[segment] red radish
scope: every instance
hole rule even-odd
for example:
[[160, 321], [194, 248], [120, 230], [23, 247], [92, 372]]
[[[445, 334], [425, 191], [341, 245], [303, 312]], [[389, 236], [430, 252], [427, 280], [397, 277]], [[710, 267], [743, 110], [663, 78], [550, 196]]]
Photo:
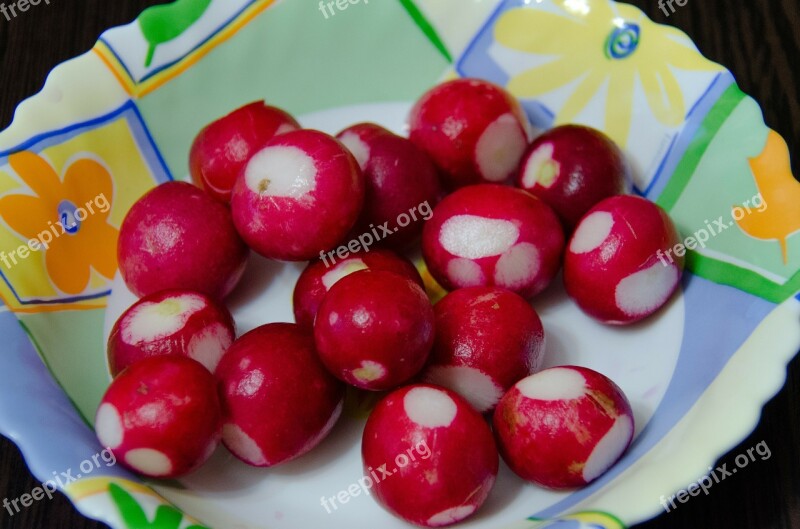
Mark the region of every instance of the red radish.
[[379, 402], [368, 419], [363, 436], [362, 446], [365, 480], [370, 479], [377, 500], [386, 509], [410, 523], [426, 527], [439, 527], [454, 524], [474, 514], [488, 497], [498, 472], [499, 458], [491, 432], [485, 420], [464, 399], [447, 389], [425, 384], [417, 384], [396, 390]]
[[215, 198], [226, 203], [230, 201], [231, 190], [238, 175], [252, 155], [259, 150], [274, 136], [302, 128], [291, 115], [276, 107], [266, 105], [263, 101], [257, 101], [246, 105], [204, 127], [193, 141], [189, 157], [190, 173], [194, 182]]
[[103, 398], [96, 414], [95, 429], [100, 443], [111, 450], [124, 466], [142, 475], [160, 478], [173, 478], [188, 474], [203, 464], [219, 445], [222, 421], [221, 409], [214, 378], [201, 364], [189, 358], [177, 356], [157, 356], [143, 359], [128, 368], [112, 381]]
[[423, 282], [419, 273], [412, 263], [405, 258], [388, 250], [373, 250], [373, 251], [350, 256], [331, 266], [320, 260], [312, 261], [301, 274], [295, 286], [293, 298], [293, 306], [296, 322], [303, 328], [312, 329], [319, 306], [330, 288], [342, 278], [352, 273], [366, 269], [393, 272], [412, 280], [424, 288]]
[[440, 190], [438, 176], [435, 167], [426, 154], [405, 138], [396, 135], [382, 127], [371, 123], [361, 123], [352, 126], [339, 133], [337, 137], [355, 156], [365, 176], [366, 190], [364, 209], [354, 231], [358, 234], [368, 234], [373, 227], [383, 226], [391, 232], [391, 236], [383, 238], [379, 243], [389, 247], [402, 249], [418, 238], [422, 231], [423, 221], [429, 218], [438, 200]]
[[434, 306], [436, 321], [436, 336], [432, 353], [423, 375], [425, 381], [451, 389], [467, 399], [476, 410], [482, 413], [492, 410], [503, 395], [514, 383], [538, 370], [543, 359], [544, 349], [544, 331], [538, 315], [525, 299], [509, 291], [494, 287], [470, 287], [451, 292]]
[[236, 232], [228, 208], [191, 184], [183, 182], [169, 182], [153, 189], [140, 198], [130, 209], [121, 226], [118, 243], [118, 259], [121, 274], [128, 288], [139, 297], [169, 289], [193, 290], [221, 299], [231, 292], [243, 274], [249, 252], [247, 247]]
[[589, 209], [605, 198], [624, 193], [629, 179], [628, 168], [623, 154], [615, 143], [601, 131], [589, 127], [577, 125], [564, 125], [552, 129], [538, 137], [527, 150], [520, 167], [517, 185], [545, 201], [559, 216], [567, 229], [571, 230]]
[[356, 387], [369, 390], [387, 390], [406, 382], [419, 372], [427, 359], [434, 340], [434, 315], [432, 306], [423, 289], [415, 282], [397, 274], [385, 271], [363, 270], [342, 278], [331, 288], [320, 306], [314, 326], [315, 340], [320, 359], [335, 376]]
[[354, 225], [362, 208], [364, 193], [364, 178], [353, 155], [339, 142], [331, 136], [315, 130], [300, 130], [277, 136], [251, 158], [234, 185], [231, 203], [234, 222], [241, 235], [254, 250], [268, 258], [292, 261], [310, 260], [339, 243]]
[[499, 286], [529, 298], [546, 288], [559, 269], [564, 242], [564, 235], [557, 216], [546, 204], [525, 191], [499, 185], [483, 184], [460, 189], [447, 197], [437, 206], [431, 220], [426, 223], [423, 233], [423, 254], [432, 276], [447, 290], [472, 286]]
[[560, 489], [584, 486], [601, 476], [620, 458], [632, 441], [634, 430], [634, 420], [630, 404], [620, 388], [604, 375], [587, 368], [572, 366], [562, 366], [543, 370], [520, 381], [502, 398], [494, 413], [493, 424], [501, 455], [512, 470], [522, 478], [549, 488]]
[[620, 325], [636, 322], [654, 313], [666, 303], [678, 286], [684, 266], [684, 256], [665, 259], [663, 252], [669, 252], [679, 241], [678, 233], [666, 212], [655, 204], [643, 198], [625, 195], [608, 198], [592, 208], [577, 226], [569, 242], [565, 257], [564, 282], [567, 292], [583, 311], [601, 322]]
[[453, 188], [484, 182], [500, 183], [509, 181], [515, 174], [522, 156], [528, 145], [528, 131], [530, 127], [527, 118], [517, 100], [502, 88], [489, 82], [477, 79], [457, 79], [438, 85], [423, 95], [410, 111], [410, 140], [427, 153], [438, 167], [448, 188]]
[[223, 442], [236, 457], [253, 466], [268, 467], [297, 458], [314, 448], [328, 435], [341, 414], [344, 395], [344, 385], [328, 373], [320, 362], [314, 350], [313, 338], [296, 325], [288, 323], [272, 323], [257, 328], [240, 337], [223, 357], [215, 373], [218, 378], [224, 413]]
[[171, 290], [158, 292], [141, 299], [122, 314], [113, 327], [108, 340], [108, 360], [112, 376], [116, 376], [124, 369], [143, 358], [161, 355], [177, 355], [189, 357], [203, 364], [212, 373], [223, 354], [235, 339], [235, 323], [227, 308], [203, 294], [191, 291]]

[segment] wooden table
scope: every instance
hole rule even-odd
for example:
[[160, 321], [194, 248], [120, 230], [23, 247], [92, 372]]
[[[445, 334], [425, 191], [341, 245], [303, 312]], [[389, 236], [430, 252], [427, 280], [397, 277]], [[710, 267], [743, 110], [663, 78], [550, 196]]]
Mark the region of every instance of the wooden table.
[[[761, 103], [767, 123], [786, 138], [792, 153], [795, 176], [800, 174], [800, 5], [797, 0], [681, 0], [684, 6], [674, 2], [675, 12], [666, 16], [655, 0], [637, 0], [630, 2], [645, 10], [655, 21], [675, 25], [688, 33], [706, 56], [732, 70], [742, 89]], [[746, 471], [713, 487], [708, 496], [701, 495], [652, 521], [638, 526], [643, 529], [670, 528], [738, 529], [743, 528], [774, 529], [800, 529], [800, 360], [799, 356], [789, 366], [787, 383], [781, 392], [766, 405], [761, 422], [755, 431], [720, 460], [733, 468], [735, 456], [764, 440], [773, 452], [770, 459], [747, 467]], [[47, 74], [55, 65], [88, 50], [103, 30], [133, 20], [145, 7], [165, 2], [153, 0], [52, 0], [49, 6], [43, 2], [9, 21], [0, 14], [0, 128], [7, 126], [17, 103], [40, 89]], [[84, 529], [106, 527], [102, 524], [83, 519], [61, 495], [52, 501], [41, 501], [11, 518], [0, 511], [0, 526], [4, 529]], [[15, 498], [36, 486], [15, 446], [5, 439], [0, 439], [0, 497]]]

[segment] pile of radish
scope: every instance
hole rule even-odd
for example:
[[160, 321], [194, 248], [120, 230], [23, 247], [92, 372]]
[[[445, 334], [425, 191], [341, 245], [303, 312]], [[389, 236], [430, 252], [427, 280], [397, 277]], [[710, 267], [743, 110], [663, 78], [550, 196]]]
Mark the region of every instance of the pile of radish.
[[[492, 491], [500, 457], [522, 479], [554, 490], [581, 487], [597, 479], [622, 457], [635, 434], [631, 406], [622, 390], [603, 374], [575, 365], [542, 370], [546, 332], [529, 300], [547, 289], [562, 267], [565, 291], [586, 314], [605, 324], [628, 325], [656, 313], [677, 290], [684, 264], [680, 258], [665, 266], [656, 255], [678, 243], [678, 233], [666, 213], [650, 201], [628, 194], [630, 173], [621, 150], [600, 131], [577, 125], [559, 126], [535, 138], [520, 104], [501, 87], [476, 79], [457, 79], [432, 88], [411, 109], [408, 140], [370, 122], [353, 125], [335, 136], [302, 128], [290, 114], [259, 102], [246, 105], [202, 129], [191, 148], [189, 168], [194, 184], [171, 182], [146, 193], [130, 210], [121, 228], [118, 250], [121, 275], [131, 291], [141, 297], [115, 324], [108, 341], [108, 362], [113, 379], [96, 413], [97, 437], [129, 469], [152, 478], [177, 477], [196, 470], [222, 443], [235, 457], [253, 466], [270, 467], [299, 457], [320, 445], [341, 416], [347, 384], [363, 391], [388, 391], [372, 411], [362, 437], [364, 476], [423, 442], [430, 447], [429, 458], [410, 458], [389, 478], [374, 482], [374, 497], [388, 512], [427, 528], [454, 524], [476, 513]], [[309, 262], [293, 290], [295, 323], [268, 323], [236, 338], [235, 322], [223, 301], [241, 279], [250, 249], [270, 259]], [[399, 216], [424, 203], [434, 209], [424, 223], [400, 225]], [[425, 289], [424, 276], [450, 292], [434, 305]], [[421, 248], [427, 273], [422, 275], [404, 252]], [[386, 234], [372, 250], [364, 241], [380, 225]]]

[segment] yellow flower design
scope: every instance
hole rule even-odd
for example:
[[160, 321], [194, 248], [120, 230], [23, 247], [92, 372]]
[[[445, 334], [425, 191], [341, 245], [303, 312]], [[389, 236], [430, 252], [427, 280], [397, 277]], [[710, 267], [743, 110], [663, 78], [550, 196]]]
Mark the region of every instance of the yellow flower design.
[[556, 118], [556, 124], [571, 122], [607, 84], [604, 131], [621, 145], [627, 145], [634, 113], [634, 99], [637, 77], [651, 111], [659, 121], [668, 126], [677, 126], [685, 120], [686, 108], [683, 94], [672, 69], [695, 71], [719, 71], [721, 67], [707, 60], [688, 43], [684, 35], [675, 28], [653, 24], [641, 11], [630, 5], [602, 0], [553, 0], [563, 14], [528, 8], [512, 9], [502, 15], [495, 26], [495, 39], [499, 44], [515, 50], [546, 57], [553, 57], [550, 61], [512, 77], [507, 88], [517, 97], [534, 98], [573, 83], [574, 89]]
[[96, 161], [85, 158], [76, 160], [67, 168], [62, 182], [57, 173], [44, 158], [32, 152], [21, 152], [10, 156], [9, 164], [34, 194], [10, 194], [0, 198], [0, 215], [10, 228], [27, 240], [46, 242], [41, 248], [45, 255], [46, 269], [55, 287], [67, 294], [73, 295], [82, 293], [90, 283], [92, 268], [106, 278], [112, 279], [117, 268], [116, 249], [118, 230], [107, 222], [112, 203], [113, 189], [112, 179], [107, 170]]

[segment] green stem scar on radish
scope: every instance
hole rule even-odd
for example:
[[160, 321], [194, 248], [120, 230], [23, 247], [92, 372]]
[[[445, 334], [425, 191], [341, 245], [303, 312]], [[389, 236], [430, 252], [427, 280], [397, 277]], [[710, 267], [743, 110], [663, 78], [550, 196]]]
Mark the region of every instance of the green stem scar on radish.
[[522, 180], [523, 185], [527, 188], [534, 187], [537, 182], [546, 188], [551, 187], [560, 174], [560, 166], [558, 162], [553, 159], [554, 148], [552, 144], [544, 144], [532, 153], [527, 164], [523, 169]]
[[178, 37], [193, 25], [205, 12], [211, 4], [211, 0], [178, 0], [172, 4], [155, 6], [147, 10], [139, 17], [138, 21], [144, 37], [150, 45], [145, 62], [145, 67], [150, 67], [157, 47]]

